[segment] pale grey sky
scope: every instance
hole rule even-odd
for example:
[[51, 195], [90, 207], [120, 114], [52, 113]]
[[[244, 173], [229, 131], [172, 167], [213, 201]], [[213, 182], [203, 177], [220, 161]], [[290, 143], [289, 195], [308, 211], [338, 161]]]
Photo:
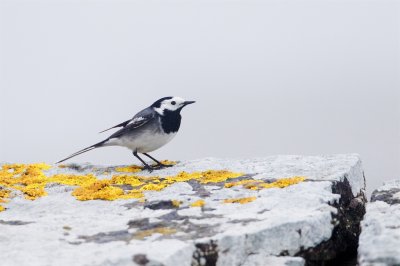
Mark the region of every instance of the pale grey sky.
[[[172, 95], [198, 101], [183, 111], [183, 122], [180, 132], [172, 142], [153, 154], [156, 158], [178, 160], [207, 157], [257, 157], [278, 154], [314, 154], [361, 153], [370, 191], [386, 180], [400, 177], [400, 1], [239, 1], [147, 0], [125, 1], [110, 0], [96, 1], [38, 1], [0, 0], [0, 87], [1, 91], [0, 120], [0, 161], [15, 162], [54, 162], [80, 149], [99, 141], [109, 135], [96, 133], [127, 119], [159, 98]], [[96, 164], [138, 163], [127, 149], [115, 147], [99, 149], [74, 158], [71, 162], [90, 162]]]

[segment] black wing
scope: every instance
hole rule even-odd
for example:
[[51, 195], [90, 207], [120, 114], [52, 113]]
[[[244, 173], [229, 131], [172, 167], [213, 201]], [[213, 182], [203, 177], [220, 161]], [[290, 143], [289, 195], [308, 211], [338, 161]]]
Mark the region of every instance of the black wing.
[[156, 112], [149, 108], [146, 108], [134, 116], [124, 127], [113, 134], [107, 139], [109, 139], [118, 137], [132, 130], [133, 129], [138, 128], [146, 124], [152, 120], [156, 117]]
[[119, 124], [107, 129], [100, 132], [98, 133], [102, 133], [115, 128], [121, 127], [125, 127], [129, 124], [130, 125], [132, 124], [134, 128], [137, 127], [139, 127], [144, 124], [151, 120], [153, 115], [154, 115], [154, 111], [148, 108], [146, 108], [137, 114], [131, 119], [125, 121]]
[[132, 119], [125, 121], [121, 123], [110, 128], [104, 130], [98, 133], [102, 133], [115, 128], [120, 127], [125, 127]]

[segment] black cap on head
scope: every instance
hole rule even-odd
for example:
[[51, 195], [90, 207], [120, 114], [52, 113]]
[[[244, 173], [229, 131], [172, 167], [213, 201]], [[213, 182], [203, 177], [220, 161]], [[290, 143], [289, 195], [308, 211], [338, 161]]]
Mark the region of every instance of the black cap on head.
[[161, 104], [164, 100], [168, 100], [174, 98], [170, 96], [168, 97], [164, 97], [158, 100], [151, 105], [151, 107], [158, 108], [162, 105]]

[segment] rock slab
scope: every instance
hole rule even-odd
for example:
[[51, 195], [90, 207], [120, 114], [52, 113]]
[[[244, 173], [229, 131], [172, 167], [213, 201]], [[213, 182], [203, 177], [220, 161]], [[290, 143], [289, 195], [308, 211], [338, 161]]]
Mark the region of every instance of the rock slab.
[[359, 264], [364, 266], [381, 265], [400, 265], [400, 180], [395, 180], [386, 183], [372, 193], [371, 202], [367, 204], [365, 219], [361, 222], [362, 228], [362, 232], [360, 236], [359, 249]]
[[[75, 187], [59, 184], [52, 184], [45, 187], [48, 195], [31, 201], [16, 193], [6, 205], [6, 210], [0, 213], [0, 265], [103, 265], [249, 265], [311, 265], [333, 260], [356, 249], [359, 232], [359, 224], [365, 212], [365, 182], [361, 162], [357, 154], [325, 156], [276, 156], [254, 159], [219, 159], [211, 158], [181, 162], [173, 167], [151, 173], [143, 171], [134, 174], [143, 177], [157, 175], [161, 179], [176, 175], [183, 171], [190, 173], [211, 170], [225, 170], [244, 173], [233, 181], [253, 180], [265, 184], [273, 184], [283, 178], [306, 177], [304, 181], [287, 186], [253, 189], [244, 185], [226, 186], [227, 181], [203, 184], [194, 180], [174, 183], [163, 189], [144, 192], [145, 198], [108, 201], [100, 200], [80, 201], [70, 195]], [[106, 179], [117, 173], [109, 167], [86, 165], [72, 165], [61, 168], [55, 166], [44, 172], [48, 175], [60, 173], [74, 174], [101, 173], [97, 178]]]

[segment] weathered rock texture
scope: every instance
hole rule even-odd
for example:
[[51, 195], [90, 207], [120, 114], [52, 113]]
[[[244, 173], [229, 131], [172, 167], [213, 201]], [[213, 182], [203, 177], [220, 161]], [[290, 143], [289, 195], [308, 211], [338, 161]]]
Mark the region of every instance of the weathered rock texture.
[[365, 217], [361, 224], [362, 226], [362, 232], [360, 237], [359, 250], [359, 264], [367, 266], [370, 265], [400, 265], [400, 180], [388, 182], [383, 186], [373, 192], [370, 203], [368, 203]]
[[[141, 176], [159, 175], [160, 180], [151, 179], [154, 184], [137, 199], [97, 200], [79, 201], [76, 187], [55, 182], [46, 185], [47, 196], [39, 197], [33, 201], [25, 199], [21, 191], [13, 192], [10, 201], [3, 204], [7, 210], [0, 212], [0, 265], [166, 265], [291, 265], [318, 264], [354, 252], [357, 247], [360, 220], [364, 214], [364, 178], [360, 160], [357, 155], [337, 155], [333, 156], [274, 156], [265, 158], [240, 160], [208, 159], [181, 162], [173, 167], [150, 173], [146, 171], [130, 174]], [[206, 182], [202, 179], [192, 179], [180, 182], [173, 182], [164, 188], [157, 186], [158, 182], [163, 183], [166, 177], [176, 175], [183, 170], [189, 173], [211, 169], [244, 173], [222, 181]], [[121, 174], [112, 167], [83, 165], [60, 168], [55, 166], [44, 172], [47, 177], [58, 173], [80, 174], [95, 173], [99, 179], [110, 179], [112, 175]], [[132, 189], [132, 185], [122, 184], [120, 188], [127, 190]]]

